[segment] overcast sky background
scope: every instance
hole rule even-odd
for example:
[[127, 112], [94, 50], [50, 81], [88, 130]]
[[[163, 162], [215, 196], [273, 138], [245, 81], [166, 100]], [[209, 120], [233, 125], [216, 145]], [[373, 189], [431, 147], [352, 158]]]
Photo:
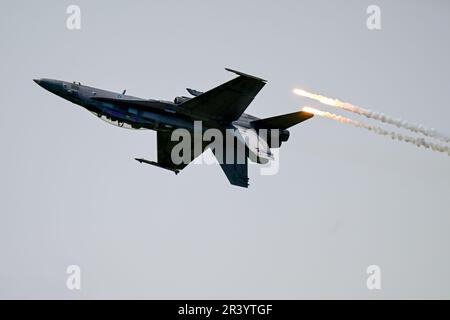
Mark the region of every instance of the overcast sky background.
[[[249, 190], [231, 186], [219, 166], [189, 166], [179, 175], [133, 161], [135, 156], [156, 159], [156, 134], [151, 131], [133, 131], [110, 126], [80, 108], [40, 88], [31, 79], [45, 77], [73, 81], [115, 91], [126, 89], [134, 96], [172, 100], [176, 95], [186, 95], [185, 87], [207, 90], [234, 77], [222, 67], [234, 68], [270, 80], [247, 110], [260, 118], [295, 111], [305, 104], [319, 105], [291, 94], [294, 87], [304, 88], [417, 123], [421, 123], [450, 134], [450, 3], [446, 1], [194, 1], [11, 1], [0, 3], [0, 50], [1, 54], [0, 163], [0, 298], [192, 298], [370, 298], [450, 298], [450, 157], [317, 117], [291, 129], [291, 139], [281, 148], [280, 171], [276, 176], [260, 176], [258, 167], [251, 165]], [[381, 6], [382, 31], [369, 31], [366, 27], [366, 7], [372, 3]], [[82, 290], [70, 292], [66, 287], [66, 266], [76, 264], [82, 269]], [[382, 272], [382, 291], [369, 291], [366, 287], [366, 266], [378, 264]], [[66, 28], [66, 7], [72, 3], [81, 6], [81, 31], [71, 31]]]

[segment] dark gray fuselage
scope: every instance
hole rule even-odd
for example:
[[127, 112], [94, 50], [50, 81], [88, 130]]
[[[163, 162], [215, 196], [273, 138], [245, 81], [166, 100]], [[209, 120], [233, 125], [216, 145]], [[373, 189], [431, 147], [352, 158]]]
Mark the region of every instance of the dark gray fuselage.
[[[223, 123], [211, 120], [184, 108], [180, 107], [180, 103], [161, 100], [143, 99], [123, 94], [83, 85], [79, 83], [49, 79], [33, 80], [47, 90], [61, 97], [85, 108], [100, 118], [118, 126], [135, 129], [147, 129], [170, 132], [178, 128], [183, 128], [193, 132], [194, 125], [194, 121], [202, 121], [202, 129], [215, 128], [221, 129], [232, 128], [234, 124], [248, 128], [252, 128], [250, 122], [259, 118], [244, 113], [238, 120], [231, 123]], [[174, 101], [185, 101], [191, 98], [183, 97], [179, 97]], [[134, 102], [132, 107], [128, 106], [130, 101]]]

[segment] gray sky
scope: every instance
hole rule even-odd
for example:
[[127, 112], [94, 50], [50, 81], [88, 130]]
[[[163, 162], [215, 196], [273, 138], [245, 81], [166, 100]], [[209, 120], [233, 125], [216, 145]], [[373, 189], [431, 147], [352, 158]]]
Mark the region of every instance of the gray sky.
[[[319, 105], [290, 93], [294, 87], [304, 88], [449, 133], [450, 102], [450, 3], [446, 1], [191, 1], [12, 1], [0, 4], [1, 67], [0, 124], [1, 211], [0, 216], [0, 298], [371, 298], [449, 298], [450, 294], [450, 160], [448, 156], [376, 136], [369, 132], [317, 117], [291, 129], [291, 138], [282, 148], [278, 175], [261, 177], [257, 166], [250, 166], [250, 189], [231, 187], [219, 166], [188, 166], [179, 176], [133, 161], [134, 156], [156, 158], [156, 133], [149, 131], [131, 131], [107, 125], [81, 108], [48, 93], [30, 80], [45, 77], [72, 81], [116, 91], [127, 89], [129, 94], [142, 97], [168, 99], [184, 94], [186, 86], [204, 91], [234, 77], [222, 67], [234, 68], [270, 80], [247, 111], [261, 118], [293, 111], [305, 104]], [[76, 264], [82, 269], [82, 290], [73, 292], [66, 288], [66, 266]], [[382, 290], [369, 291], [366, 287], [366, 267], [373, 264], [381, 266]], [[66, 28], [66, 7], [72, 3], [81, 7], [81, 30], [71, 31]], [[372, 3], [381, 7], [382, 30], [368, 31], [366, 7]]]

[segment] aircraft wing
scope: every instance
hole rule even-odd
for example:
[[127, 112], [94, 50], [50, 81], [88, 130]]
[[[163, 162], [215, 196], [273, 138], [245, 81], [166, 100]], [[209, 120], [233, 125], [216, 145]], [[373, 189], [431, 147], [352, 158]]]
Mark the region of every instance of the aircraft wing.
[[174, 171], [177, 173], [183, 169], [192, 161], [204, 151], [210, 142], [198, 142], [203, 144], [201, 150], [195, 151], [194, 149], [193, 142], [191, 145], [191, 150], [189, 159], [179, 164], [174, 163], [172, 160], [172, 149], [181, 141], [171, 141], [171, 132], [157, 132], [157, 160], [156, 164], [161, 167], [169, 170]]
[[225, 69], [239, 75], [238, 77], [217, 87], [199, 95], [179, 105], [187, 112], [192, 113], [210, 120], [229, 122], [237, 120], [253, 100], [258, 93], [264, 86], [266, 82], [265, 80], [230, 69]]
[[[177, 141], [171, 141], [171, 132], [157, 132], [157, 162], [151, 161], [144, 159], [136, 158], [137, 161], [149, 164], [175, 172], [176, 174], [183, 169], [206, 149], [211, 142], [203, 142], [202, 149], [197, 151], [195, 151], [192, 144], [191, 153], [189, 159], [179, 164], [174, 163], [172, 160], [172, 151], [174, 146], [181, 142]], [[243, 161], [238, 161], [238, 154], [241, 150], [238, 149], [236, 143], [233, 146], [233, 152], [234, 160], [227, 163], [227, 149], [225, 145], [222, 150], [222, 154], [218, 154], [217, 150], [212, 150], [218, 161], [223, 171], [231, 184], [247, 188], [248, 186], [248, 158], [245, 153], [240, 159]]]

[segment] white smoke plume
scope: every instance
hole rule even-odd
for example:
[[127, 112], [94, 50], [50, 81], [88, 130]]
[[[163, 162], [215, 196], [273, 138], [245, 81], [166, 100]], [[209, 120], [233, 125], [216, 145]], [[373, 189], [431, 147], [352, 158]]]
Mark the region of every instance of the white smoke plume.
[[298, 95], [312, 99], [320, 102], [326, 105], [335, 107], [351, 112], [364, 116], [368, 118], [380, 121], [397, 127], [406, 129], [415, 133], [419, 133], [431, 138], [434, 138], [442, 141], [448, 143], [450, 142], [450, 137], [449, 137], [442, 133], [438, 132], [433, 128], [429, 129], [422, 125], [412, 124], [400, 119], [396, 119], [386, 115], [382, 113], [379, 113], [353, 105], [349, 103], [334, 99], [322, 96], [317, 94], [311, 93], [301, 89], [294, 89], [293, 92]]
[[323, 111], [310, 107], [303, 107], [302, 110], [303, 111], [327, 118], [351, 125], [359, 128], [363, 128], [367, 130], [371, 131], [379, 135], [389, 137], [394, 140], [401, 141], [413, 144], [419, 147], [423, 147], [438, 152], [447, 153], [450, 157], [450, 147], [445, 145], [438, 144], [427, 141], [422, 138], [417, 138], [403, 135], [397, 132], [389, 131], [379, 127], [363, 123], [341, 116], [328, 112]]

